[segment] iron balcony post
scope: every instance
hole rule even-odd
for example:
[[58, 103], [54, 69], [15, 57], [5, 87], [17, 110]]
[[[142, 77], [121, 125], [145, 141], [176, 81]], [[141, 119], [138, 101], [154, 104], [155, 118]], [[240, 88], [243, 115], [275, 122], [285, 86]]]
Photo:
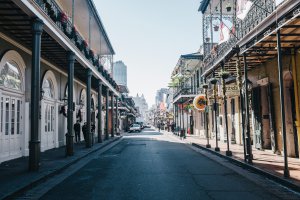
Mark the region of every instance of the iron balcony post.
[[98, 81], [98, 97], [97, 95], [98, 99], [98, 143], [102, 143], [102, 83], [100, 79]]
[[281, 128], [283, 140], [284, 161], [284, 177], [289, 177], [288, 161], [287, 156], [287, 148], [286, 133], [285, 108], [284, 109], [285, 104], [283, 87], [283, 83], [282, 64], [282, 58], [281, 43], [281, 39], [280, 28], [277, 32], [277, 43], [278, 61], [278, 71], [279, 81], [280, 97], [280, 101], [281, 119], [281, 124], [282, 130]]
[[119, 135], [120, 134], [119, 129], [119, 122], [118, 107], [118, 99], [119, 101], [118, 96], [115, 96], [116, 102], [116, 134]]
[[[224, 102], [224, 106], [225, 128], [227, 140], [227, 148], [226, 155], [228, 156], [232, 156], [232, 153], [229, 148], [229, 143], [230, 139], [229, 141], [228, 127], [228, 123], [227, 108], [227, 101], [226, 90], [225, 77], [226, 76], [222, 75], [222, 80], [223, 94]], [[221, 63], [222, 68], [223, 72], [225, 68], [224, 66], [224, 62]]]
[[248, 163], [252, 164], [252, 159], [253, 159], [251, 143], [250, 128], [249, 110], [249, 102], [248, 95], [249, 97], [248, 90], [248, 84], [247, 63], [246, 53], [243, 54], [244, 62], [244, 78], [245, 84], [244, 82], [245, 94], [245, 106], [246, 112], [245, 116], [246, 128], [246, 141], [247, 159]]
[[41, 46], [41, 36], [43, 29], [43, 21], [35, 17], [32, 21], [32, 30], [33, 34], [32, 43], [32, 56], [31, 89], [31, 97], [30, 114], [31, 118], [30, 122], [31, 128], [31, 136], [29, 144], [29, 171], [36, 171], [39, 169], [40, 159], [40, 142], [39, 138], [40, 131], [39, 127], [40, 107], [40, 68]]
[[91, 125], [91, 82], [92, 72], [89, 68], [87, 71], [87, 91], [86, 95], [87, 103], [86, 117], [87, 121], [86, 125], [87, 127], [86, 140], [87, 138], [86, 146], [87, 148], [91, 148], [92, 146], [92, 142]]
[[108, 125], [109, 127], [109, 115], [108, 117], [109, 109], [109, 89], [110, 88], [106, 87], [106, 115], [105, 130], [105, 140], [108, 140], [109, 138]]
[[73, 130], [73, 110], [74, 112], [73, 103], [73, 86], [74, 74], [74, 70], [75, 54], [72, 52], [68, 52], [68, 58], [67, 56], [68, 62], [68, 101], [67, 120], [67, 129], [68, 131], [66, 135], [66, 155], [68, 156], [72, 156], [74, 153], [74, 146], [73, 137], [74, 139]]
[[237, 76], [236, 81], [237, 79], [237, 85], [239, 90], [240, 102], [241, 119], [242, 121], [242, 129], [243, 147], [244, 159], [245, 163], [247, 161], [246, 156], [246, 152], [245, 135], [245, 127], [244, 110], [244, 101], [242, 89], [242, 85], [240, 65], [239, 55], [237, 55], [238, 59], [236, 65]]
[[[206, 100], [205, 103], [204, 118], [205, 124], [204, 122], [205, 128], [205, 133], [207, 141], [206, 148], [211, 148], [211, 145], [209, 143], [208, 125], [208, 110], [207, 112], [208, 106], [208, 84], [206, 88], [204, 88], [205, 90], [205, 96]], [[205, 82], [206, 84], [206, 79]]]
[[112, 91], [111, 93], [111, 137], [114, 137], [114, 130], [115, 126], [114, 119], [114, 95]]

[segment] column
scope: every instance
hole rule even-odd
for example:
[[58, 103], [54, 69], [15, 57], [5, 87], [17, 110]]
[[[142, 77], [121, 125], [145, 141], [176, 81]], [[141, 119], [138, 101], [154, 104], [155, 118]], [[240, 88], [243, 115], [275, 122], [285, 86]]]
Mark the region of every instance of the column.
[[281, 29], [277, 30], [277, 43], [278, 61], [278, 71], [279, 81], [280, 97], [280, 101], [281, 119], [281, 128], [283, 140], [281, 141], [283, 141], [284, 165], [284, 177], [289, 177], [289, 172], [287, 156], [287, 146], [286, 129], [285, 110], [284, 106], [285, 104], [284, 94], [283, 87], [283, 82], [282, 65], [282, 61], [281, 42], [281, 35], [280, 30]]
[[68, 58], [67, 56], [68, 66], [68, 101], [67, 120], [67, 129], [68, 131], [66, 135], [66, 156], [72, 156], [74, 153], [74, 145], [73, 140], [74, 136], [73, 131], [73, 114], [74, 110], [73, 105], [73, 86], [74, 74], [74, 70], [75, 54], [72, 52], [68, 52]]
[[105, 140], [108, 140], [109, 138], [109, 133], [108, 129], [109, 123], [109, 114], [108, 116], [109, 110], [109, 89], [107, 86], [106, 91], [106, 113], [105, 128]]
[[[222, 84], [223, 90], [224, 106], [224, 111], [225, 125], [225, 129], [227, 140], [227, 148], [226, 155], [228, 156], [232, 156], [232, 152], [229, 149], [229, 144], [230, 138], [229, 140], [228, 125], [227, 106], [227, 102], [226, 89], [226, 85], [225, 80], [227, 77], [228, 79], [227, 74], [223, 73], [222, 76]], [[225, 72], [224, 62], [221, 63], [222, 69], [222, 71]]]
[[114, 137], [115, 121], [114, 123], [114, 95], [112, 91], [111, 93], [111, 137]]
[[102, 141], [102, 117], [103, 119], [102, 112], [102, 84], [101, 80], [98, 80], [98, 97], [97, 95], [98, 101], [98, 143], [101, 143]]
[[245, 137], [247, 155], [247, 159], [248, 163], [252, 163], [252, 159], [253, 159], [251, 143], [250, 129], [250, 125], [249, 108], [249, 102], [248, 95], [249, 97], [248, 90], [248, 81], [247, 66], [247, 62], [246, 53], [243, 54], [244, 62], [244, 79], [245, 97], [245, 112], [246, 110], [245, 116], [246, 134], [245, 133], [246, 139]]
[[41, 44], [41, 36], [43, 29], [43, 21], [35, 17], [32, 22], [33, 43], [32, 44], [32, 62], [31, 83], [31, 87], [30, 118], [31, 116], [30, 123], [31, 127], [30, 131], [31, 131], [29, 146], [29, 171], [36, 171], [39, 169], [40, 157], [40, 144], [39, 135], [40, 131], [39, 127], [40, 105], [40, 66]]
[[120, 135], [119, 128], [119, 121], [118, 106], [118, 101], [119, 103], [118, 99], [119, 100], [118, 96], [115, 96], [116, 102], [116, 134], [119, 135]]
[[86, 146], [87, 148], [91, 148], [92, 146], [92, 141], [93, 137], [91, 133], [91, 82], [92, 72], [89, 68], [87, 71], [87, 88], [86, 97], [87, 101], [86, 110], [86, 114], [87, 124], [86, 122], [87, 130], [86, 137], [87, 141], [86, 142]]

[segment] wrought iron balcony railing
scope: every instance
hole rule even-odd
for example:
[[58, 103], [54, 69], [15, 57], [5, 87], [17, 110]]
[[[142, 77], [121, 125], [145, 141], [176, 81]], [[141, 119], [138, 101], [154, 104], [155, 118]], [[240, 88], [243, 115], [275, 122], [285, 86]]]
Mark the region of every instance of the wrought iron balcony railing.
[[109, 76], [109, 74], [103, 67], [99, 61], [100, 57], [100, 55], [95, 54], [95, 53], [91, 48], [87, 42], [80, 34], [74, 25], [69, 19], [69, 18], [66, 14], [59, 6], [56, 2], [55, 0], [32, 0], [34, 1], [38, 4], [43, 11], [47, 14], [56, 25], [70, 40], [81, 52], [90, 63], [99, 69], [102, 74], [110, 83], [115, 89], [117, 89], [117, 85], [113, 79]]
[[209, 70], [229, 53], [232, 48], [236, 46], [238, 42], [242, 39], [252, 30], [259, 24], [267, 17], [275, 11], [276, 7], [274, 0], [268, 0], [260, 1], [256, 0], [247, 15], [244, 20], [234, 19], [235, 27], [233, 33], [228, 41], [219, 45], [211, 45], [207, 42], [207, 47], [212, 49], [205, 51], [204, 59], [203, 64], [204, 62], [204, 72], [207, 72]]

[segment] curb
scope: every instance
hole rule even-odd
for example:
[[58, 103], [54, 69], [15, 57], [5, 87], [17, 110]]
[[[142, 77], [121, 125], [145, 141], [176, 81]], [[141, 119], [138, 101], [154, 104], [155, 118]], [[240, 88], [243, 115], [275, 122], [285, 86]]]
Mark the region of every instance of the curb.
[[23, 194], [23, 193], [37, 185], [42, 182], [43, 182], [49, 178], [54, 176], [60, 173], [64, 170], [66, 169], [80, 160], [101, 149], [102, 149], [112, 143], [117, 141], [123, 137], [124, 136], [119, 136], [121, 137], [116, 137], [113, 139], [108, 141], [104, 144], [100, 146], [77, 158], [57, 168], [50, 171], [41, 177], [37, 178], [37, 179], [32, 181], [28, 183], [24, 186], [22, 186], [9, 194], [6, 194], [6, 196], [0, 197], [0, 199], [11, 199], [15, 198], [19, 195]]
[[276, 175], [270, 173], [259, 168], [249, 164], [227, 156], [220, 153], [214, 151], [196, 143], [191, 143], [192, 145], [193, 146], [202, 150], [204, 150], [218, 156], [227, 160], [234, 164], [243, 168], [251, 171], [263, 176], [280, 184], [296, 192], [300, 192], [300, 186], [299, 186], [291, 181], [280, 177]]

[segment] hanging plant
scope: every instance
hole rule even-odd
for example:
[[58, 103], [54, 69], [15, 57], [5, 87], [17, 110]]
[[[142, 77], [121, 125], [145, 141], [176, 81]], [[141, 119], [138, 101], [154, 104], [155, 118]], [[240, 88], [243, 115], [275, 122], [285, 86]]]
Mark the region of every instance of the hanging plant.
[[62, 105], [59, 113], [62, 114], [63, 114], [63, 116], [67, 117], [66, 106], [63, 105], [63, 107]]
[[72, 39], [74, 39], [74, 41], [77, 41], [78, 37], [78, 32], [76, 26], [73, 26], [72, 29]]
[[46, 8], [49, 9], [52, 5], [52, 0], [43, 0], [44, 3]]
[[210, 38], [208, 37], [204, 39], [206, 40], [204, 41], [209, 42], [210, 40]]
[[210, 79], [209, 78], [209, 82], [214, 85], [218, 82], [218, 79], [214, 77]]
[[204, 83], [202, 85], [203, 90], [204, 89], [208, 89], [208, 84]]
[[220, 73], [220, 75], [223, 79], [227, 79], [230, 75], [230, 73], [228, 71], [224, 70], [223, 69]]
[[217, 32], [219, 30], [219, 26], [218, 25], [214, 25], [214, 27], [213, 27], [215, 32]]

